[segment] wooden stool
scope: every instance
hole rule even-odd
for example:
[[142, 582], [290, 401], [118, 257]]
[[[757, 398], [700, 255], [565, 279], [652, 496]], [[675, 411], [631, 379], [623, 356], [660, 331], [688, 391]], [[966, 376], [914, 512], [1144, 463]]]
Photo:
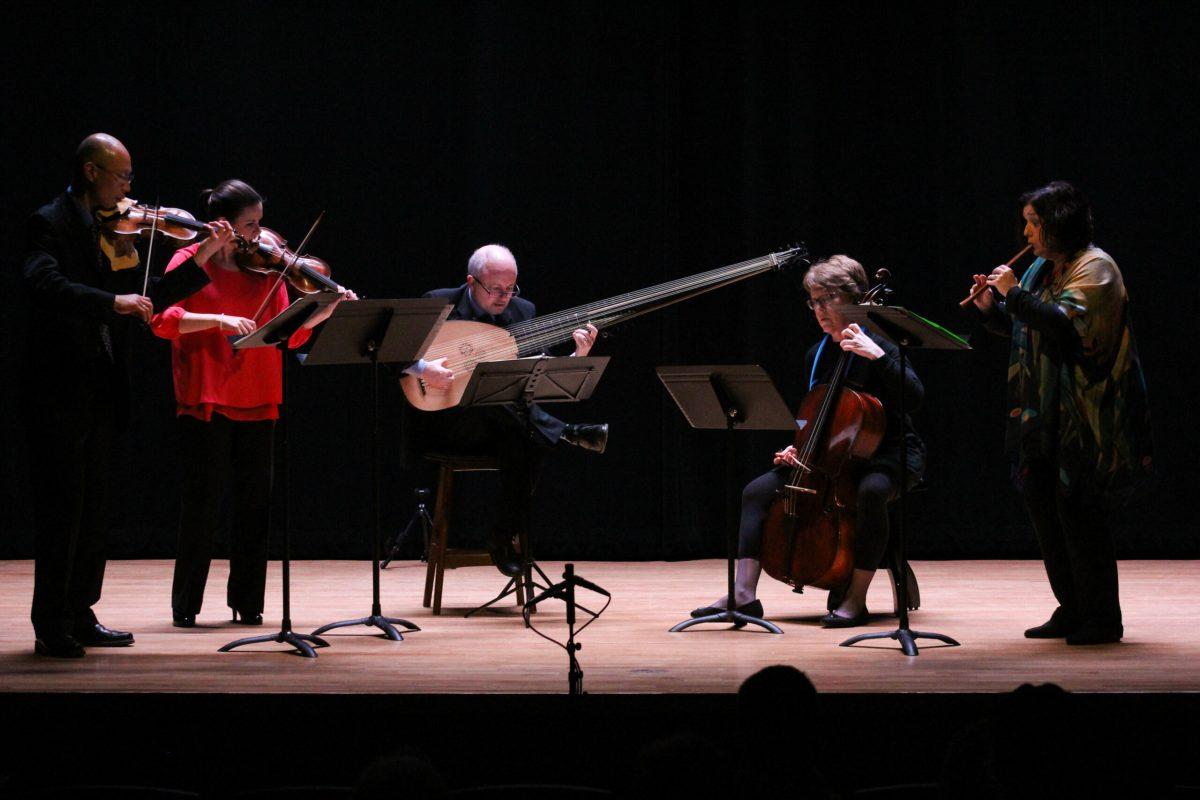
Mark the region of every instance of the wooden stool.
[[[439, 466], [439, 473], [433, 523], [434, 530], [429, 552], [423, 606], [432, 607], [433, 615], [440, 615], [444, 570], [470, 566], [493, 566], [489, 551], [480, 549], [451, 548], [447, 545], [453, 502], [454, 477], [456, 473], [469, 472], [495, 471], [499, 469], [499, 461], [493, 457], [436, 453], [429, 453], [424, 457]], [[516, 587], [516, 604], [523, 607], [525, 600], [523, 581], [518, 580]], [[520, 535], [521, 552], [527, 552], [528, 543], [526, 534], [523, 530]]]

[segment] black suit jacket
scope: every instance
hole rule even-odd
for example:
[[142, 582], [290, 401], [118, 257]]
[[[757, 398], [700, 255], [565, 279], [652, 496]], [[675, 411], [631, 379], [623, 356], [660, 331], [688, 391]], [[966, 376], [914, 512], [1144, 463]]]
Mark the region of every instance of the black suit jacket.
[[[68, 398], [101, 379], [107, 384], [103, 389], [116, 392], [118, 409], [126, 407], [128, 396], [129, 343], [134, 317], [113, 312], [115, 295], [141, 292], [145, 266], [114, 272], [96, 244], [91, 226], [72, 196], [64, 193], [34, 213], [26, 222], [23, 281], [29, 307], [27, 332], [24, 386], [27, 404], [40, 405]], [[197, 291], [209, 281], [206, 273], [193, 261], [152, 284], [149, 293], [159, 310]]]
[[530, 319], [535, 316], [536, 310], [533, 303], [521, 297], [512, 297], [504, 312], [494, 319], [487, 315], [480, 316], [471, 301], [468, 283], [458, 287], [438, 289], [427, 292], [423, 297], [441, 299], [454, 306], [447, 319], [452, 320], [481, 321], [503, 327]]
[[[521, 297], [513, 297], [503, 313], [495, 318], [477, 313], [470, 297], [468, 283], [455, 288], [436, 289], [426, 293], [423, 297], [441, 299], [453, 306], [447, 320], [479, 321], [504, 327], [533, 318], [536, 313], [535, 304]], [[540, 432], [549, 444], [557, 443], [565, 425], [563, 421], [549, 414], [536, 404], [530, 407], [529, 423]], [[491, 420], [500, 419], [495, 413], [480, 409], [450, 409], [435, 413], [444, 417], [440, 433], [445, 434], [453, 428], [453, 423], [445, 424], [455, 417], [466, 414], [472, 417], [485, 417]], [[437, 442], [426, 441], [423, 446], [427, 449], [437, 449]], [[453, 420], [459, 424], [463, 420]]]

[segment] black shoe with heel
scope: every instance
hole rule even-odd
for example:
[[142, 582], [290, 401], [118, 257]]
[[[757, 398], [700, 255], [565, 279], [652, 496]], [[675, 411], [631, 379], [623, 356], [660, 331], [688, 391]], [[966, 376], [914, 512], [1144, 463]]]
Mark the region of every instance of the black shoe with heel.
[[131, 645], [135, 642], [133, 633], [110, 629], [98, 622], [84, 625], [76, 625], [72, 637], [85, 647], [122, 647]]
[[560, 438], [569, 444], [600, 454], [605, 452], [609, 430], [608, 424], [567, 424], [564, 428]]
[[263, 624], [263, 619], [261, 613], [248, 614], [231, 608], [232, 616], [232, 622], [235, 624], [251, 626], [258, 626]]
[[59, 633], [44, 633], [37, 636], [35, 643], [35, 653], [41, 656], [57, 658], [82, 658], [85, 654], [84, 648], [77, 639], [67, 634]]
[[861, 612], [852, 617], [846, 617], [838, 615], [835, 611], [831, 611], [820, 620], [823, 627], [828, 628], [844, 628], [857, 627], [866, 623], [869, 617], [869, 613], [865, 607]]
[[[920, 598], [919, 587], [914, 573], [910, 565], [906, 561], [904, 565], [905, 571], [906, 590], [907, 598], [907, 611], [913, 611], [920, 608]], [[893, 601], [893, 615], [900, 616], [901, 611], [898, 584], [894, 567], [889, 567], [888, 571]]]
[[[735, 608], [736, 611], [759, 619], [763, 618], [764, 610], [763, 606], [760, 600], [756, 599]], [[727, 609], [723, 606], [708, 606], [694, 609], [690, 613], [691, 618], [699, 618], [724, 613]]]
[[1025, 638], [1041, 639], [1065, 638], [1073, 633], [1080, 627], [1077, 621], [1060, 607], [1052, 613], [1051, 618], [1044, 624], [1025, 630], [1024, 634]]

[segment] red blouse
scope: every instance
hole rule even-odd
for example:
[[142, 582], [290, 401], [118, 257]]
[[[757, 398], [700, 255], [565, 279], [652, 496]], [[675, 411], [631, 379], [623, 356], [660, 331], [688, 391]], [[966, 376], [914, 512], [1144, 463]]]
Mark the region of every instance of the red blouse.
[[[276, 279], [225, 269], [211, 262], [200, 265], [212, 280], [202, 290], [153, 316], [150, 329], [158, 336], [172, 341], [172, 367], [177, 413], [209, 421], [214, 412], [236, 421], [255, 421], [276, 419], [282, 398], [282, 357], [277, 348], [265, 347], [234, 350], [230, 335], [216, 327], [187, 334], [180, 333], [180, 321], [185, 312], [226, 315], [253, 318]], [[281, 283], [259, 319], [270, 320], [288, 307], [287, 287]], [[194, 256], [199, 243], [178, 250], [166, 268], [168, 272]], [[288, 340], [289, 348], [299, 347], [309, 339], [312, 330], [300, 329]]]

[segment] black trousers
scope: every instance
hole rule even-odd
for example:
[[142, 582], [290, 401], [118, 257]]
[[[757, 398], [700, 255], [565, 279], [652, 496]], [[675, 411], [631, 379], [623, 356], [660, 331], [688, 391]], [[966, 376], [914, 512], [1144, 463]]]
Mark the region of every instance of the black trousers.
[[1022, 496], [1036, 532], [1050, 585], [1068, 624], [1094, 623], [1102, 627], [1116, 627], [1122, 624], [1114, 537], [1103, 509], [1078, 497], [1062, 497], [1057, 490], [1057, 466], [1049, 461], [1040, 460], [1031, 463], [1022, 490]]
[[[899, 493], [899, 482], [885, 469], [868, 469], [859, 479], [856, 523], [854, 564], [856, 569], [875, 570], [880, 564], [887, 545], [889, 533], [888, 505]], [[763, 527], [771, 505], [786, 484], [791, 468], [780, 466], [754, 479], [743, 489], [739, 534], [739, 558], [761, 559]]]
[[427, 452], [443, 452], [492, 456], [499, 460], [500, 492], [490, 532], [494, 544], [528, 531], [532, 505], [532, 499], [546, 450], [554, 444], [561, 434], [563, 423], [535, 407], [530, 419], [526, 419], [507, 406], [447, 410], [426, 415], [421, 419], [429, 424], [423, 436], [423, 449]]
[[115, 378], [109, 367], [97, 366], [92, 380], [56, 395], [52, 402], [33, 402], [27, 398], [25, 416], [30, 463], [35, 535], [35, 572], [31, 619], [37, 636], [62, 634], [97, 622], [91, 607], [99, 600], [106, 566], [106, 540], [109, 521], [109, 468], [116, 432], [117, 410], [112, 386]]
[[263, 611], [269, 535], [269, 513], [273, 471], [273, 443], [274, 421], [241, 422], [214, 413], [209, 423], [187, 415], [178, 417], [179, 451], [182, 462], [181, 510], [177, 554], [172, 587], [172, 609], [175, 614], [194, 615], [200, 613], [217, 530], [220, 526], [223, 501], [228, 492], [230, 503], [228, 605], [249, 616]]

